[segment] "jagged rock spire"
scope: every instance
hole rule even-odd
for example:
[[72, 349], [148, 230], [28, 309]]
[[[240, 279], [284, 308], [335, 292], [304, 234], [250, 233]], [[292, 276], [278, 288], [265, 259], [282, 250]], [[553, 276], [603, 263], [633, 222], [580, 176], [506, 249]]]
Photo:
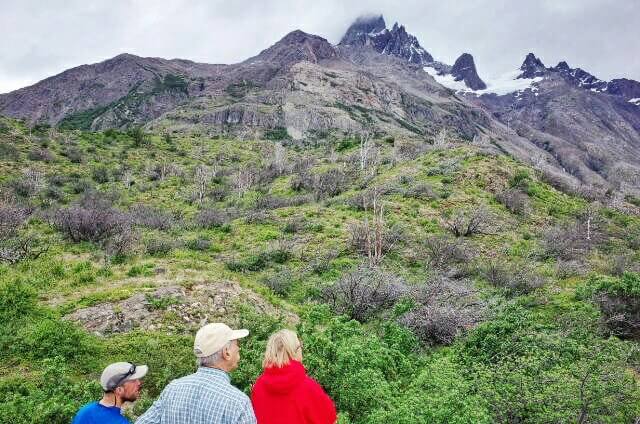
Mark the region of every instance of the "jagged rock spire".
[[536, 57], [533, 53], [529, 53], [526, 57], [522, 64], [520, 68], [523, 72], [518, 78], [532, 78], [545, 75], [546, 69], [544, 65], [540, 59]]
[[478, 75], [472, 54], [467, 53], [463, 53], [455, 62], [451, 70], [451, 74], [456, 81], [464, 81], [467, 86], [473, 90], [481, 90], [486, 88], [486, 85]]
[[370, 36], [374, 36], [386, 30], [386, 24], [382, 15], [375, 16], [362, 16], [356, 19], [351, 25], [346, 32], [339, 44], [344, 45], [365, 45]]
[[395, 23], [391, 30], [387, 29], [383, 16], [378, 16], [360, 17], [350, 26], [339, 44], [345, 46], [361, 46], [370, 45], [380, 53], [395, 56], [406, 60], [415, 64], [427, 64], [433, 62], [433, 58], [425, 49], [421, 47], [416, 37], [408, 33], [404, 26]]

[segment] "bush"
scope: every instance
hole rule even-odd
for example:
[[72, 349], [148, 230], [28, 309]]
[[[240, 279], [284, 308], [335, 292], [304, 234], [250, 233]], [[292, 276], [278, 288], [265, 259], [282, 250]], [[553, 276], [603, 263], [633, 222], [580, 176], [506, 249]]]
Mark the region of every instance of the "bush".
[[496, 287], [504, 289], [512, 296], [527, 294], [541, 287], [545, 284], [545, 279], [534, 271], [533, 269], [523, 264], [509, 264], [497, 261], [494, 261], [487, 264], [482, 270], [482, 274], [490, 283]]
[[512, 189], [508, 189], [501, 192], [496, 195], [496, 200], [500, 203], [504, 205], [509, 211], [513, 213], [521, 216], [526, 215], [529, 211], [529, 200], [527, 195], [518, 189]]
[[12, 325], [28, 317], [37, 310], [37, 301], [36, 292], [27, 284], [21, 280], [9, 281], [0, 281], [0, 320], [6, 325], [0, 330], [0, 334], [6, 330]]
[[589, 250], [601, 242], [601, 238], [595, 231], [592, 235], [590, 239], [587, 239], [586, 229], [577, 222], [568, 222], [545, 229], [542, 233], [541, 242], [542, 252], [545, 257], [553, 257], [565, 260], [579, 259]]
[[289, 292], [293, 284], [293, 274], [287, 269], [278, 272], [263, 279], [263, 283], [268, 287], [275, 293], [280, 296], [286, 296]]
[[96, 202], [92, 200], [85, 205], [78, 205], [58, 210], [53, 219], [54, 226], [73, 242], [87, 241], [100, 244], [110, 256], [125, 255], [132, 249], [137, 240], [137, 235], [133, 230], [129, 216], [110, 207], [106, 206], [105, 202]]
[[453, 281], [441, 276], [436, 276], [424, 285], [414, 290], [412, 296], [417, 307], [399, 318], [399, 323], [407, 327], [424, 343], [428, 345], [450, 344], [458, 337], [476, 325], [482, 318], [484, 314], [484, 306], [478, 299], [476, 293], [469, 284], [461, 281]]
[[92, 172], [92, 176], [94, 181], [100, 184], [109, 182], [111, 177], [110, 173], [108, 168], [104, 166], [99, 166], [95, 168], [94, 168]]
[[426, 183], [418, 183], [408, 188], [404, 193], [405, 197], [418, 199], [425, 200], [429, 200], [437, 198], [438, 196], [432, 186]]
[[14, 347], [15, 351], [21, 356], [35, 360], [40, 360], [57, 356], [65, 359], [65, 361], [75, 361], [85, 356], [96, 353], [95, 343], [87, 333], [79, 329], [72, 323], [55, 319], [43, 319], [34, 324], [27, 327], [20, 333], [18, 345]]
[[196, 217], [195, 221], [199, 227], [208, 229], [219, 228], [224, 226], [228, 224], [232, 219], [228, 212], [223, 210], [215, 209], [205, 209], [200, 211]]
[[70, 162], [79, 164], [84, 162], [84, 157], [83, 152], [79, 149], [75, 147], [70, 147], [63, 150], [62, 155], [66, 157]]
[[146, 252], [151, 255], [166, 255], [176, 246], [173, 240], [167, 237], [155, 237], [145, 240], [145, 246]]
[[156, 208], [155, 208], [141, 204], [137, 204], [132, 207], [129, 212], [134, 224], [153, 229], [165, 231], [169, 230], [176, 225], [176, 221], [172, 214], [164, 212]]
[[305, 190], [312, 191], [314, 196], [315, 200], [319, 200], [330, 197], [334, 197], [346, 189], [350, 181], [350, 177], [342, 170], [337, 168], [333, 168], [324, 172], [312, 174], [308, 171], [303, 171], [292, 178], [291, 184], [291, 188], [296, 191]]
[[454, 212], [451, 218], [445, 220], [445, 224], [455, 237], [464, 237], [471, 236], [475, 234], [487, 234], [493, 220], [489, 211], [484, 207], [477, 207], [472, 209], [459, 209]]
[[385, 226], [380, 231], [379, 237], [377, 237], [376, 228], [364, 222], [355, 222], [348, 225], [349, 240], [350, 246], [357, 252], [366, 256], [375, 249], [375, 244], [379, 243], [380, 252], [383, 256], [392, 250], [394, 246], [405, 238], [402, 228], [396, 225], [389, 228]]
[[186, 243], [186, 247], [191, 250], [200, 251], [206, 251], [210, 249], [211, 247], [211, 241], [207, 239], [199, 238], [195, 238], [197, 239], [192, 239], [187, 241]]
[[624, 338], [640, 340], [640, 273], [625, 273], [620, 277], [614, 277], [594, 276], [589, 279], [586, 285], [578, 291], [578, 296], [591, 298], [599, 305], [602, 315], [601, 324], [608, 334]]
[[395, 276], [365, 265], [361, 265], [357, 269], [342, 276], [338, 282], [323, 289], [320, 297], [337, 313], [346, 315], [363, 323], [377, 313], [392, 306], [401, 296], [407, 292], [407, 288], [402, 280]]
[[471, 253], [463, 242], [457, 238], [453, 238], [442, 235], [433, 236], [427, 237], [423, 244], [425, 253], [426, 254], [429, 266], [436, 269], [443, 270], [451, 267], [452, 265], [469, 262], [471, 258]]
[[54, 158], [52, 153], [47, 149], [45, 148], [41, 148], [43, 149], [34, 149], [30, 151], [28, 155], [28, 159], [33, 161], [52, 162]]

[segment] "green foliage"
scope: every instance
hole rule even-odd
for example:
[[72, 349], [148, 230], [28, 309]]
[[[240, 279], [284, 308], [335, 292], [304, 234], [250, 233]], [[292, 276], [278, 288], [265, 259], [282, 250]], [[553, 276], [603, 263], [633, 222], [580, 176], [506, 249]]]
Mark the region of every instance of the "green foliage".
[[621, 277], [597, 276], [591, 276], [586, 284], [580, 287], [577, 293], [580, 298], [584, 299], [596, 294], [601, 293], [616, 296], [640, 297], [640, 273], [625, 272]]
[[0, 422], [20, 424], [42, 423], [59, 424], [68, 424], [79, 408], [85, 403], [98, 399], [102, 392], [101, 388], [95, 379], [79, 378], [74, 378], [72, 370], [63, 357], [46, 357], [33, 375], [22, 374], [10, 377], [0, 377]]
[[272, 140], [276, 141], [283, 140], [287, 140], [291, 139], [290, 135], [288, 133], [286, 128], [282, 127], [277, 127], [277, 128], [265, 130], [264, 134], [264, 138], [267, 140]]
[[107, 105], [69, 114], [62, 119], [58, 125], [59, 128], [66, 130], [71, 130], [75, 129], [84, 130], [90, 130], [94, 120], [100, 116], [108, 110], [110, 105]]
[[31, 287], [21, 280], [7, 281], [0, 281], [0, 320], [5, 328], [20, 321], [31, 314], [36, 311], [37, 307], [36, 302], [36, 293]]

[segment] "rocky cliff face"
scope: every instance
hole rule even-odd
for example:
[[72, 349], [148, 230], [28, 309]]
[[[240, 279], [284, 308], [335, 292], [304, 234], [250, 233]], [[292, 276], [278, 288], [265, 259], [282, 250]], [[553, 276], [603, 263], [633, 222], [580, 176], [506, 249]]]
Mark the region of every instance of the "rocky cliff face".
[[[403, 26], [396, 24], [389, 30], [382, 16], [358, 19], [350, 26], [339, 44], [334, 46], [322, 37], [298, 31], [291, 32], [274, 45], [241, 63], [229, 65], [200, 64], [185, 60], [145, 58], [124, 54], [103, 62], [74, 68], [25, 88], [0, 96], [0, 113], [25, 120], [82, 129], [125, 128], [135, 124], [175, 132], [197, 132], [203, 134], [224, 134], [241, 137], [258, 137], [274, 133], [299, 140], [357, 133], [365, 130], [419, 143], [429, 143], [444, 129], [449, 139], [464, 142], [474, 141], [511, 154], [534, 165], [552, 169], [567, 180], [617, 188], [625, 185], [640, 188], [640, 82], [626, 79], [603, 81], [579, 68], [571, 68], [565, 61], [549, 69], [532, 53], [528, 54], [517, 73], [506, 82], [507, 89], [496, 90], [496, 82], [481, 80], [471, 54], [462, 54], [452, 66], [435, 60]], [[437, 71], [433, 76], [424, 71], [427, 66]]]

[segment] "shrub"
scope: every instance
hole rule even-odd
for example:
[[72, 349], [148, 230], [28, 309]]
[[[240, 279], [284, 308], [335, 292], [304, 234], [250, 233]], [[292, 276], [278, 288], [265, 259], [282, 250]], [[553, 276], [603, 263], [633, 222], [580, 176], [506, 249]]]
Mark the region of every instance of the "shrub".
[[441, 276], [437, 276], [413, 291], [412, 296], [417, 307], [399, 318], [399, 323], [407, 327], [426, 345], [450, 344], [458, 337], [476, 325], [482, 318], [484, 314], [484, 305], [478, 299], [476, 293], [468, 283], [461, 281], [453, 281]]
[[523, 264], [509, 264], [497, 261], [493, 261], [485, 265], [482, 270], [482, 274], [490, 283], [496, 287], [504, 289], [513, 296], [527, 294], [541, 287], [545, 284], [545, 279], [534, 271], [533, 269]]
[[512, 188], [527, 192], [529, 188], [530, 176], [528, 170], [524, 169], [520, 169], [509, 179], [509, 187]]
[[129, 216], [110, 207], [106, 206], [106, 202], [97, 202], [90, 200], [85, 203], [58, 210], [55, 214], [53, 220], [54, 225], [68, 238], [74, 242], [89, 241], [99, 244], [104, 247], [107, 254], [114, 256], [123, 255], [129, 252], [137, 242], [137, 235], [133, 230]]
[[7, 326], [0, 330], [0, 334], [4, 332], [9, 327], [27, 317], [37, 310], [37, 299], [36, 292], [27, 284], [21, 280], [9, 281], [0, 281], [0, 319]]
[[155, 237], [145, 240], [145, 246], [146, 252], [151, 255], [165, 255], [171, 251], [175, 246], [175, 244], [173, 240], [167, 237]]
[[407, 292], [407, 288], [401, 279], [393, 275], [365, 265], [361, 265], [357, 269], [342, 276], [338, 282], [323, 289], [320, 297], [337, 313], [346, 315], [353, 319], [363, 322], [382, 310], [391, 307], [401, 296]]
[[138, 204], [131, 207], [130, 214], [134, 224], [157, 230], [167, 231], [174, 227], [176, 221], [172, 215], [155, 208], [141, 204]]
[[518, 215], [526, 215], [529, 211], [529, 203], [528, 196], [524, 193], [518, 189], [512, 189], [508, 189], [501, 192], [496, 195], [496, 200], [503, 205], [511, 212]]
[[207, 239], [199, 238], [194, 238], [196, 239], [191, 239], [186, 242], [186, 246], [191, 250], [200, 251], [206, 251], [210, 249], [211, 247], [211, 241]]
[[432, 236], [426, 238], [423, 245], [425, 253], [427, 257], [429, 266], [433, 268], [443, 270], [456, 264], [468, 262], [471, 258], [471, 254], [465, 244], [459, 238], [453, 238], [442, 235]]
[[25, 328], [19, 335], [19, 341], [15, 349], [22, 356], [35, 360], [40, 360], [57, 356], [69, 361], [77, 360], [86, 355], [96, 352], [95, 345], [88, 334], [78, 328], [72, 323], [55, 319], [45, 319]]
[[602, 314], [601, 325], [608, 333], [623, 338], [640, 339], [640, 273], [625, 273], [620, 277], [614, 277], [594, 276], [590, 278], [585, 286], [579, 289], [578, 295], [582, 297], [591, 297], [599, 306]]
[[307, 171], [303, 171], [292, 178], [291, 187], [295, 191], [306, 190], [312, 191], [314, 196], [315, 200], [319, 200], [330, 197], [334, 197], [344, 191], [349, 183], [350, 179], [346, 173], [342, 170], [337, 168], [333, 168], [324, 172], [313, 174]]
[[405, 197], [420, 199], [425, 200], [429, 200], [437, 198], [438, 196], [432, 186], [426, 183], [417, 183], [409, 188], [403, 193]]
[[48, 149], [44, 148], [40, 149], [34, 149], [29, 152], [28, 157], [29, 160], [47, 162], [52, 162], [54, 158], [52, 153]]
[[287, 268], [272, 275], [268, 276], [263, 279], [263, 283], [268, 287], [275, 293], [280, 296], [286, 296], [289, 292], [293, 284], [293, 275]]
[[566, 260], [578, 259], [583, 256], [585, 252], [599, 244], [602, 240], [601, 234], [593, 229], [590, 238], [587, 238], [587, 232], [585, 227], [576, 222], [567, 222], [545, 229], [542, 233], [541, 242], [542, 252], [545, 257], [554, 257]]
[[110, 180], [110, 173], [108, 168], [104, 166], [99, 166], [95, 168], [94, 168], [92, 172], [92, 176], [94, 181], [100, 184], [109, 182]]
[[451, 218], [445, 220], [445, 224], [455, 237], [464, 237], [471, 236], [475, 234], [487, 234], [493, 220], [489, 211], [484, 207], [478, 207], [471, 209], [459, 209], [454, 212]]
[[69, 147], [64, 150], [63, 149], [62, 155], [66, 157], [70, 162], [79, 164], [84, 162], [84, 157], [83, 152], [79, 149], [75, 147]]
[[205, 209], [200, 211], [196, 217], [195, 221], [199, 227], [209, 229], [222, 227], [228, 224], [231, 220], [230, 214], [226, 211], [221, 210], [217, 209]]
[[133, 126], [135, 127], [130, 128], [127, 133], [133, 142], [134, 147], [140, 147], [148, 142], [148, 136], [141, 127], [137, 126]]
[[350, 246], [357, 252], [366, 256], [374, 249], [374, 244], [379, 243], [378, 247], [381, 255], [384, 255], [393, 249], [396, 244], [404, 240], [404, 233], [400, 227], [396, 225], [389, 228], [385, 227], [379, 230], [380, 234], [377, 233], [378, 229], [364, 222], [355, 222], [348, 225], [349, 240]]

